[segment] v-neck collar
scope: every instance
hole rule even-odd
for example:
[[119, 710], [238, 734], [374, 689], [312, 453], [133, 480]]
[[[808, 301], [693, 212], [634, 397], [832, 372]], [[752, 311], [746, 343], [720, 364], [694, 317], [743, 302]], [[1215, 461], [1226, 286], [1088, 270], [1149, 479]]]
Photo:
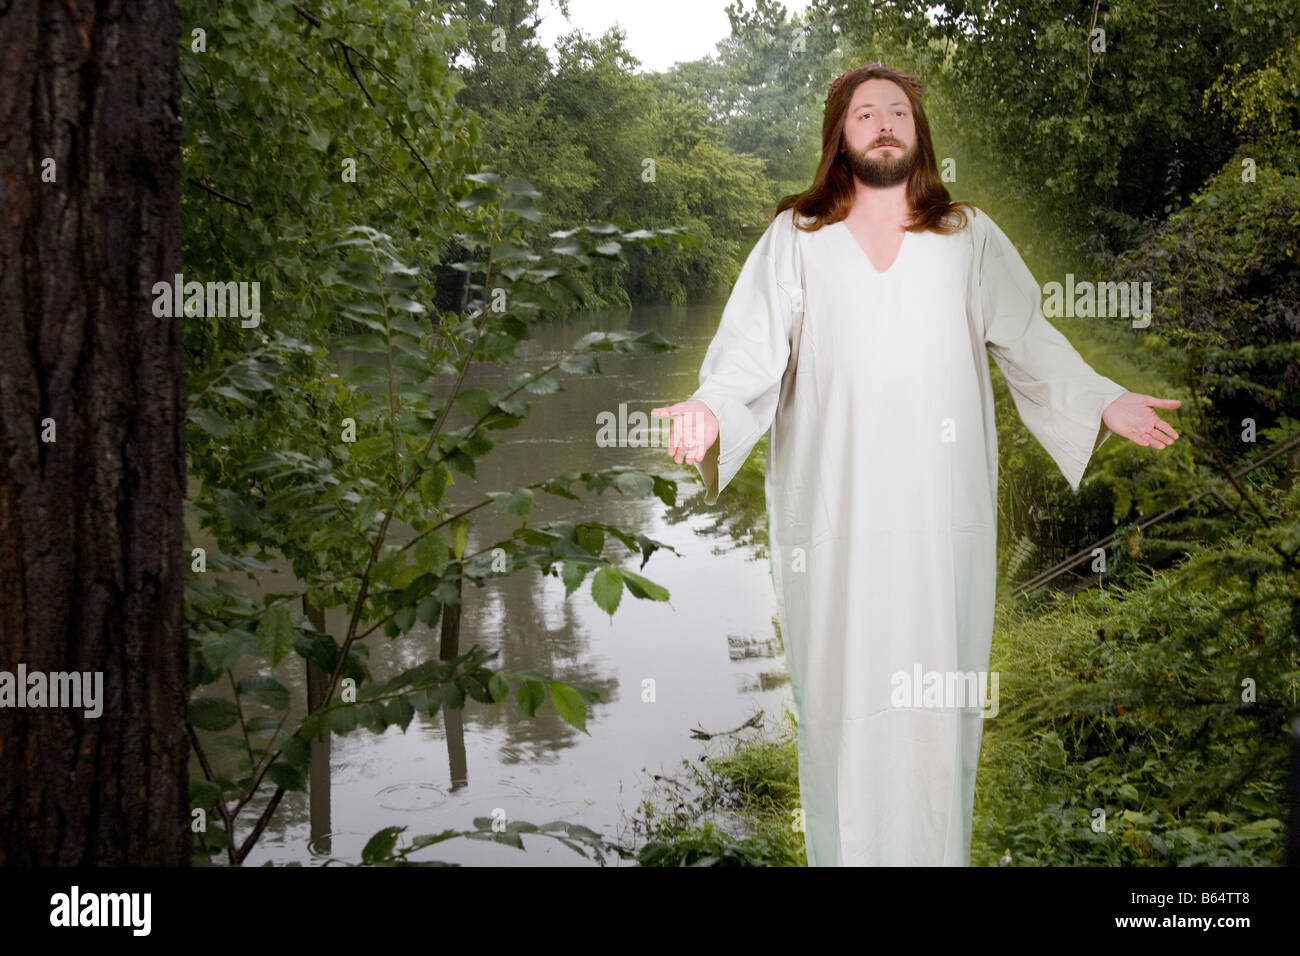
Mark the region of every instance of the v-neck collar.
[[885, 276], [893, 270], [900, 260], [906, 250], [911, 233], [905, 229], [902, 241], [894, 259], [884, 271], [877, 270], [866, 251], [861, 245], [848, 227], [843, 219], [834, 224], [841, 226], [844, 233], [849, 242], [854, 246], [865, 261], [872, 274], [879, 276]]

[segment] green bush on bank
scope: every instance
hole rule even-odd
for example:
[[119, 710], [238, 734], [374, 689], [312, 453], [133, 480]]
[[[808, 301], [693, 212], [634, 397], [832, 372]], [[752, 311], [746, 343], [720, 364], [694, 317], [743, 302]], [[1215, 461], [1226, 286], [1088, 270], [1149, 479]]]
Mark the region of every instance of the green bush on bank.
[[1060, 865], [1265, 865], [1281, 861], [1289, 716], [1295, 712], [1300, 682], [1300, 488], [1252, 488], [1251, 493], [1269, 520], [1250, 525], [1217, 546], [1201, 546], [1173, 568], [1149, 574], [1126, 591], [1094, 590], [1042, 606], [1000, 607], [995, 630], [992, 667], [1001, 673], [1001, 713], [986, 725], [976, 802], [973, 864], [993, 864], [1009, 853], [1012, 862]]

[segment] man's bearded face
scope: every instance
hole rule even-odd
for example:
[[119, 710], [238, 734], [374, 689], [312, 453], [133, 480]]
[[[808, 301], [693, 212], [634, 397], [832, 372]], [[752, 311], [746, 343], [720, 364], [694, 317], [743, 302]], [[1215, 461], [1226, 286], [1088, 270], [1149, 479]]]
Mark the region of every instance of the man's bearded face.
[[[859, 154], [847, 145], [844, 153], [853, 172], [866, 186], [885, 187], [893, 186], [907, 179], [918, 158], [918, 141], [914, 141], [910, 148], [905, 148], [901, 142], [891, 134], [884, 133]], [[881, 148], [891, 146], [898, 148]]]

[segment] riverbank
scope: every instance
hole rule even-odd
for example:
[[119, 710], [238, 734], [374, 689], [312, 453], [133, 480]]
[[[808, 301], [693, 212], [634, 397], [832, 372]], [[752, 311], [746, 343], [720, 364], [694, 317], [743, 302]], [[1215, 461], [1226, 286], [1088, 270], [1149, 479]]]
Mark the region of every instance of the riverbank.
[[799, 788], [796, 720], [789, 708], [779, 715], [761, 715], [752, 727], [714, 739], [696, 763], [682, 759], [680, 772], [671, 776], [659, 776], [637, 810], [632, 829], [641, 848], [639, 863], [646, 866], [805, 866], [803, 832], [798, 828]]

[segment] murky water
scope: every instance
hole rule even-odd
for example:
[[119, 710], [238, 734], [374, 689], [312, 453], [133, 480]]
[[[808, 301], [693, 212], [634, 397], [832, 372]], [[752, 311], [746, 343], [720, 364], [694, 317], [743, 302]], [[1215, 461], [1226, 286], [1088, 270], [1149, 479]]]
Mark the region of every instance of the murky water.
[[[559, 819], [583, 824], [627, 845], [632, 839], [626, 823], [657, 773], [674, 774], [706, 749], [689, 731], [734, 729], [760, 709], [774, 722], [790, 704], [772, 582], [763, 551], [763, 517], [719, 522], [740, 504], [729, 488], [713, 508], [702, 505], [702, 487], [661, 448], [598, 447], [596, 414], [649, 409], [690, 397], [721, 305], [591, 314], [535, 328], [524, 352], [528, 368], [551, 361], [591, 329], [654, 329], [681, 348], [663, 355], [598, 357], [605, 376], [563, 377], [565, 393], [529, 397], [534, 411], [520, 427], [490, 434], [507, 442], [479, 462], [477, 483], [459, 475], [450, 495], [455, 504], [475, 504], [486, 490], [507, 490], [567, 471], [633, 463], [679, 479], [679, 506], [669, 510], [658, 498], [624, 499], [613, 489], [572, 502], [538, 492], [529, 524], [562, 519], [607, 521], [673, 545], [681, 556], [659, 550], [641, 573], [671, 590], [670, 603], [636, 600], [626, 591], [612, 620], [590, 599], [590, 578], [567, 600], [562, 582], [527, 569], [481, 588], [465, 586], [460, 651], [477, 644], [501, 652], [491, 665], [509, 671], [528, 669], [598, 690], [602, 700], [589, 706], [586, 736], [560, 719], [548, 701], [531, 719], [509, 698], [499, 706], [467, 701], [465, 710], [415, 716], [405, 732], [394, 726], [381, 735], [360, 729], [331, 741], [327, 802], [321, 773], [313, 822], [306, 793], [289, 793], [245, 865], [357, 861], [366, 839], [385, 826], [406, 826], [405, 838], [450, 828], [471, 829], [475, 818], [497, 816], [538, 823]], [[416, 857], [472, 865], [594, 865], [546, 836], [524, 836], [525, 851], [478, 840], [452, 839]], [[378, 632], [369, 639], [371, 672], [377, 680], [438, 654], [438, 634], [421, 626], [395, 641]], [[507, 535], [521, 520], [491, 507], [476, 513], [469, 553]], [[256, 582], [234, 579], [251, 594], [294, 590], [295, 581], [282, 562]], [[291, 654], [276, 672], [302, 708], [305, 682], [301, 658]], [[467, 384], [490, 386], [505, 378], [505, 370], [485, 368]], [[346, 608], [327, 613], [327, 630], [336, 636], [346, 631]], [[255, 807], [240, 816], [239, 841], [256, 818]], [[643, 702], [642, 686], [653, 678], [656, 701]], [[192, 543], [211, 547], [211, 539], [191, 526]], [[636, 571], [641, 557], [625, 552], [623, 565]], [[356, 364], [343, 352], [341, 365]]]

